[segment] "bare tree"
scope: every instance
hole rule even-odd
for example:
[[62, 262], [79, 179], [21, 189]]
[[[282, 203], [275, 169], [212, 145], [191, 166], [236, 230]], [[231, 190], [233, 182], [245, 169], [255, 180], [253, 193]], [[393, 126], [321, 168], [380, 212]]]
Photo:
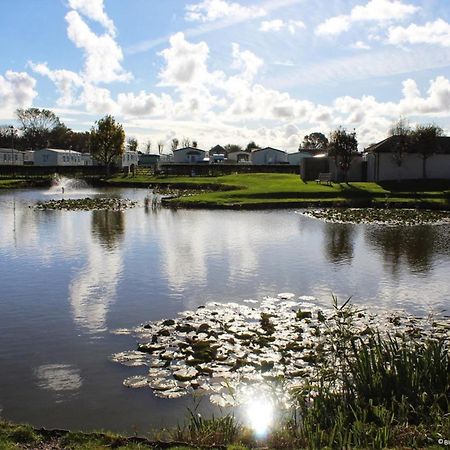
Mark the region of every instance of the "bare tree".
[[173, 138], [175, 139], [172, 139], [171, 144], [171, 148], [172, 152], [176, 150], [178, 148], [179, 144], [179, 140], [177, 138]]
[[163, 153], [164, 149], [164, 141], [161, 140], [157, 143], [159, 155], [161, 155]]
[[152, 143], [150, 140], [148, 140], [145, 145], [145, 150], [147, 154], [151, 153]]
[[183, 148], [190, 147], [191, 145], [191, 140], [188, 138], [184, 137], [182, 140], [182, 146]]

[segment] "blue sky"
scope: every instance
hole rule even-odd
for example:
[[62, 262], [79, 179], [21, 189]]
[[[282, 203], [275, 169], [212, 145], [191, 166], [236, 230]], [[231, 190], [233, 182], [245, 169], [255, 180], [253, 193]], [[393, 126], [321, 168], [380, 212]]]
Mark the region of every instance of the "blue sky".
[[137, 137], [141, 144], [151, 139], [154, 150], [158, 141], [169, 142], [173, 137], [197, 139], [201, 148], [230, 143], [246, 144], [253, 139], [261, 146], [269, 145], [294, 151], [305, 134], [315, 131], [327, 133], [338, 126], [356, 129], [361, 146], [383, 139], [390, 124], [402, 115], [413, 122], [436, 122], [450, 133], [450, 5], [448, 0], [274, 0], [261, 1], [237, 0], [17, 0], [3, 1], [0, 30], [0, 123], [13, 123], [15, 108], [35, 106], [53, 109], [68, 126], [76, 130], [88, 130], [98, 118], [111, 113], [124, 125], [128, 136]]

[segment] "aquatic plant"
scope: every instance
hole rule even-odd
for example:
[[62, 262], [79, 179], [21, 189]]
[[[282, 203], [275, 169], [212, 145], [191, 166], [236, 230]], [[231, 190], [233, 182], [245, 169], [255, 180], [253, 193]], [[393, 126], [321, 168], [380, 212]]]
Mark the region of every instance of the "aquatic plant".
[[108, 210], [119, 211], [137, 206], [137, 202], [121, 198], [99, 197], [94, 198], [86, 197], [88, 198], [76, 199], [71, 199], [51, 200], [43, 202], [39, 202], [34, 205], [34, 208], [40, 210], [80, 210], [84, 211], [95, 210]]
[[402, 225], [405, 226], [411, 226], [429, 224], [450, 224], [450, 212], [437, 210], [410, 209], [356, 208], [328, 208], [326, 209], [313, 209], [301, 211], [303, 215], [333, 223], [352, 223], [356, 224], [363, 223], [369, 223], [396, 226]]

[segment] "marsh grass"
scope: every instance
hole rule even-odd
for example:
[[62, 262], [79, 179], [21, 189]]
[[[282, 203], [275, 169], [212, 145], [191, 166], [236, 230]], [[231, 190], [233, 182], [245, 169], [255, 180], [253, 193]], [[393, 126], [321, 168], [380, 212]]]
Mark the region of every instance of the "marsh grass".
[[324, 348], [328, 348], [324, 359], [318, 358], [317, 377], [313, 382], [293, 391], [296, 402], [295, 414], [295, 432], [299, 445], [310, 448], [335, 448], [354, 447], [383, 448], [391, 446], [427, 446], [450, 434], [450, 365], [448, 336], [434, 323], [435, 331], [426, 335], [419, 329], [406, 333], [393, 322], [391, 332], [384, 334], [374, 327], [357, 332], [354, 323], [360, 312], [348, 304], [337, 307], [337, 299], [333, 299], [335, 312], [328, 322], [334, 331], [327, 336]]

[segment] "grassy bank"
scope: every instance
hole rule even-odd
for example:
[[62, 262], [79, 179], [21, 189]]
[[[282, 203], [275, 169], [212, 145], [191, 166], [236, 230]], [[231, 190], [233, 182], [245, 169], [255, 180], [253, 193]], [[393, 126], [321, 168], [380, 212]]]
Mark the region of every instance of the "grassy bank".
[[25, 188], [42, 187], [46, 187], [50, 186], [52, 181], [51, 177], [44, 176], [46, 177], [16, 178], [0, 178], [0, 189], [14, 189]]
[[450, 190], [450, 181], [428, 181], [377, 183], [364, 182], [332, 183], [330, 186], [313, 182], [303, 182], [297, 175], [287, 174], [242, 174], [217, 177], [113, 177], [107, 183], [117, 186], [164, 187], [171, 188], [208, 190], [197, 195], [168, 199], [164, 204], [171, 206], [197, 208], [273, 208], [315, 206], [364, 206], [383, 207], [387, 205], [394, 207], [406, 207], [449, 208]]

